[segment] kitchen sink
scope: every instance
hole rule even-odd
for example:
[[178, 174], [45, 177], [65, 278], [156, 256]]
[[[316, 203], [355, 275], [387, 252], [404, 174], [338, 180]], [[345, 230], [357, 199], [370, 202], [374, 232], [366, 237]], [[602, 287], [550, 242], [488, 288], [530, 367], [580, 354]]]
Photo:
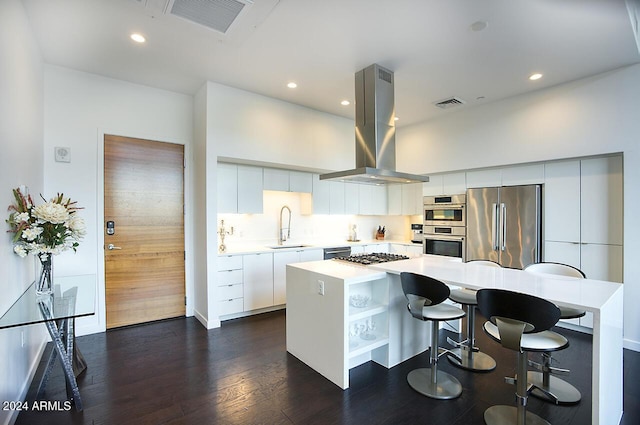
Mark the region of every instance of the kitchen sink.
[[297, 248], [302, 248], [309, 247], [312, 245], [308, 245], [300, 244], [298, 245], [273, 245], [267, 246], [267, 248], [274, 249], [278, 249]]

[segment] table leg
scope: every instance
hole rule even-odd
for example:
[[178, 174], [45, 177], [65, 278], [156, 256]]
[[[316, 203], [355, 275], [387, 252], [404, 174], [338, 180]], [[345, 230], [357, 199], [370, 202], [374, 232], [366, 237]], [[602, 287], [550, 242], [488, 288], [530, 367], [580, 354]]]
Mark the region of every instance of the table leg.
[[[50, 307], [46, 301], [40, 301], [39, 305], [42, 315], [45, 319], [45, 325], [52, 339], [54, 346], [54, 350], [60, 358], [64, 372], [67, 392], [67, 398], [75, 404], [77, 411], [83, 411], [82, 401], [73, 368], [74, 340], [74, 319], [60, 319], [60, 326], [52, 318]], [[48, 379], [48, 375], [51, 370], [46, 370], [43, 378], [44, 384]], [[49, 369], [56, 355], [52, 355], [46, 368]], [[44, 387], [41, 386], [37, 394], [42, 394]]]
[[[65, 345], [62, 340], [62, 336], [54, 320], [47, 320], [45, 324], [54, 344], [54, 348], [59, 356], [64, 370], [67, 389], [67, 397], [75, 404], [77, 412], [83, 410], [81, 397], [73, 369], [72, 360], [73, 350], [71, 351], [71, 355], [67, 355], [67, 351]], [[73, 340], [73, 336], [72, 338], [67, 338], [67, 340]], [[62, 326], [65, 328], [68, 326]]]

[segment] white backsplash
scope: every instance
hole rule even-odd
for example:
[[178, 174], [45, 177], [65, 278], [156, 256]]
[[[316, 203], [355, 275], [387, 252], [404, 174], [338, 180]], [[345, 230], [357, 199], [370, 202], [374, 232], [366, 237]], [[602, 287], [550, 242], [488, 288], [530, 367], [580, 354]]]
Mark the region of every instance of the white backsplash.
[[[263, 191], [263, 214], [218, 214], [218, 227], [220, 220], [224, 220], [226, 229], [234, 228], [234, 234], [226, 236], [225, 243], [228, 247], [249, 244], [277, 244], [281, 208], [286, 204], [291, 210], [291, 230], [289, 243], [321, 244], [325, 242], [334, 243], [348, 240], [351, 225], [356, 224], [358, 239], [366, 241], [375, 239], [375, 234], [378, 226], [386, 226], [385, 240], [404, 240], [409, 241], [411, 237], [410, 224], [420, 222], [420, 216], [374, 216], [352, 215], [302, 215], [310, 199], [310, 194], [273, 191]], [[288, 220], [288, 213], [285, 209], [283, 217], [283, 227], [287, 228]]]

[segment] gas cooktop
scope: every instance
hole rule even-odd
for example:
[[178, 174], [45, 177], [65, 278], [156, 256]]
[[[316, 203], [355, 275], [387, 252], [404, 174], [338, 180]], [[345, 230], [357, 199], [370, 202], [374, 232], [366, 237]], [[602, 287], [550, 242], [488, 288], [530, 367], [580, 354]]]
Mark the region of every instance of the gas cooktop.
[[363, 253], [365, 254], [360, 254], [341, 257], [335, 257], [336, 260], [349, 262], [363, 265], [367, 265], [388, 262], [409, 259], [409, 257], [404, 255], [399, 254], [383, 253]]

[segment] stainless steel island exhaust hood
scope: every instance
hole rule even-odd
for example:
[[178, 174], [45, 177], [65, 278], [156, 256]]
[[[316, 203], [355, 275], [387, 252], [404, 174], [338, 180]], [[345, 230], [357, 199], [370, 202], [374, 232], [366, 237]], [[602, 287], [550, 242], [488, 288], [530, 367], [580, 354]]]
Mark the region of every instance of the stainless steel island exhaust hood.
[[375, 64], [355, 73], [355, 119], [356, 127], [355, 131], [356, 147], [356, 168], [349, 170], [329, 173], [320, 175], [320, 180], [337, 180], [357, 183], [374, 184], [390, 184], [426, 182], [430, 179], [426, 176], [396, 172], [395, 132], [394, 77], [393, 72]]

